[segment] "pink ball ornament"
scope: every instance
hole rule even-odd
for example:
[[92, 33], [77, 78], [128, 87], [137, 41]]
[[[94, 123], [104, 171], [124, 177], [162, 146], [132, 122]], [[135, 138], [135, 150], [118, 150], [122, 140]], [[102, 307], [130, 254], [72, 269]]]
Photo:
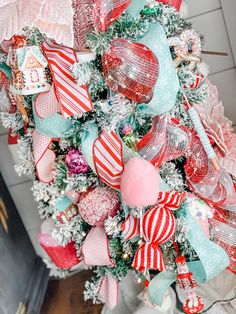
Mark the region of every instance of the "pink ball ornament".
[[86, 192], [81, 194], [80, 201], [78, 207], [80, 213], [82, 217], [89, 225], [96, 226], [102, 226], [105, 219], [109, 216], [113, 217], [116, 214], [120, 207], [120, 201], [118, 193], [114, 190], [108, 187], [97, 187]]
[[76, 174], [80, 174], [87, 173], [89, 170], [90, 169], [85, 159], [80, 150], [81, 149], [75, 149], [73, 148], [69, 150], [65, 158], [66, 165], [68, 166], [69, 172]]
[[121, 178], [121, 193], [125, 204], [130, 207], [134, 207], [141, 208], [155, 204], [158, 198], [159, 190], [160, 179], [158, 170], [150, 163], [145, 160], [140, 158], [134, 157], [125, 165], [124, 171]]

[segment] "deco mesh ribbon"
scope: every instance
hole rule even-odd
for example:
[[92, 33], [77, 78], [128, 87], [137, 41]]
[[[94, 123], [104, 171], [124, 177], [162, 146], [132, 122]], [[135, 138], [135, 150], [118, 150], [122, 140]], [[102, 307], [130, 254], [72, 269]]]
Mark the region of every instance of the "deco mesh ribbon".
[[236, 274], [236, 213], [231, 211], [222, 210], [218, 209], [215, 213], [214, 218], [210, 220], [210, 222], [213, 228], [214, 236], [214, 242], [216, 243], [224, 249], [227, 253], [230, 259], [230, 264], [228, 268], [229, 270], [235, 274]]
[[150, 130], [136, 145], [140, 155], [147, 160], [157, 167], [160, 167], [163, 163], [177, 158], [184, 155], [189, 147], [191, 142], [191, 137], [188, 129], [180, 125], [177, 119], [169, 119], [167, 115], [163, 115], [161, 116], [157, 116], [153, 118], [152, 127]]
[[165, 270], [165, 267], [161, 251], [159, 245], [164, 243], [173, 237], [176, 227], [174, 216], [170, 210], [163, 207], [157, 205], [146, 212], [143, 217], [142, 226], [145, 243], [141, 244], [137, 251], [131, 266], [141, 272], [145, 272], [149, 269], [160, 270], [160, 271]]
[[184, 167], [187, 178], [187, 182], [189, 186], [189, 188], [197, 194], [208, 203], [214, 207], [218, 207], [224, 209], [235, 211], [236, 205], [236, 195], [235, 190], [232, 179], [225, 169], [222, 167], [218, 172], [209, 160], [205, 150], [198, 139], [196, 139], [187, 155], [187, 162]]
[[158, 78], [158, 60], [151, 50], [143, 44], [133, 43], [123, 38], [117, 38], [112, 40], [108, 51], [103, 56], [103, 65], [105, 78], [108, 85], [113, 91], [123, 94], [126, 97], [139, 103], [150, 101], [153, 91], [154, 86]]
[[43, 43], [43, 50], [46, 57], [53, 77], [53, 81], [55, 88], [57, 98], [59, 103], [61, 107], [61, 112], [65, 118], [75, 115], [81, 116], [83, 113], [91, 111], [93, 108], [92, 102], [87, 88], [85, 85], [79, 86], [76, 83], [71, 71], [71, 67], [74, 63], [78, 61], [76, 55], [75, 50], [70, 48], [59, 45], [54, 42], [50, 40]]
[[103, 32], [116, 20], [117, 20], [129, 5], [131, 2], [131, 0], [95, 0], [94, 4], [93, 15], [94, 24], [95, 28], [102, 32]]

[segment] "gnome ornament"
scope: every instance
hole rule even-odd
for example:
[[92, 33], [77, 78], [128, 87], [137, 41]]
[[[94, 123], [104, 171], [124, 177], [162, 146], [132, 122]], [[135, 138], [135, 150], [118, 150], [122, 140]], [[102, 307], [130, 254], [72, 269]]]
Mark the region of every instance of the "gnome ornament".
[[189, 270], [184, 256], [177, 256], [176, 261], [178, 270], [177, 281], [180, 289], [184, 289], [186, 293], [187, 299], [184, 303], [183, 308], [184, 312], [188, 314], [198, 313], [202, 310], [204, 306], [203, 299], [194, 292], [194, 288], [197, 286], [193, 275]]

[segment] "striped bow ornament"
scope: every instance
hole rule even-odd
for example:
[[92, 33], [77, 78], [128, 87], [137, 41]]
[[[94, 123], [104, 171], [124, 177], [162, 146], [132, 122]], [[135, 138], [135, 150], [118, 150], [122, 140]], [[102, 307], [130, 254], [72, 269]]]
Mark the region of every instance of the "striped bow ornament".
[[61, 111], [62, 115], [66, 118], [75, 115], [81, 116], [83, 113], [91, 111], [93, 108], [92, 102], [86, 85], [78, 86], [75, 80], [72, 75], [71, 66], [76, 62], [78, 62], [75, 50], [71, 48], [62, 46], [57, 44], [50, 40], [46, 40], [43, 44], [42, 48], [49, 65], [53, 78], [53, 82], [55, 87], [56, 95], [59, 103], [61, 107]]
[[160, 192], [159, 195], [158, 201], [158, 205], [161, 206], [165, 207], [165, 208], [170, 210], [174, 210], [178, 209], [186, 196], [186, 194], [185, 192], [181, 192], [171, 191], [169, 192]]
[[120, 189], [120, 182], [121, 174], [124, 168], [122, 154], [122, 145], [121, 141], [113, 130], [109, 132], [104, 131], [98, 139], [94, 141], [93, 148], [93, 159], [96, 171], [100, 179], [106, 183], [110, 186], [115, 189]]

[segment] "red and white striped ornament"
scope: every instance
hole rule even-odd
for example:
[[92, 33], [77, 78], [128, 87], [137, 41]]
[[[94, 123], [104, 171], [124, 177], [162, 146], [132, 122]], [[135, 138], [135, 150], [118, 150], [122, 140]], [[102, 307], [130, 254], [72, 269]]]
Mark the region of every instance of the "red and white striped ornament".
[[61, 112], [65, 118], [75, 115], [82, 115], [83, 113], [91, 111], [93, 108], [92, 102], [87, 88], [85, 85], [78, 86], [75, 80], [72, 75], [71, 69], [70, 69], [73, 64], [78, 61], [76, 55], [75, 50], [71, 48], [62, 46], [50, 40], [46, 40], [43, 44], [42, 48], [47, 59], [51, 72], [53, 76], [53, 80], [57, 98], [59, 103], [61, 107]]
[[124, 168], [122, 154], [122, 145], [121, 141], [113, 130], [109, 132], [104, 131], [98, 139], [94, 142], [93, 151], [93, 158], [96, 171], [100, 179], [106, 183], [110, 186], [115, 189], [120, 189], [120, 184], [121, 174]]
[[169, 192], [160, 192], [159, 195], [158, 201], [158, 205], [161, 206], [165, 207], [165, 208], [170, 210], [174, 210], [178, 209], [186, 196], [186, 194], [185, 192], [181, 192], [171, 191]]
[[141, 272], [145, 272], [146, 270], [151, 269], [162, 271], [165, 270], [165, 265], [163, 259], [161, 250], [159, 247], [159, 245], [164, 243], [171, 239], [174, 234], [176, 229], [176, 225], [173, 213], [169, 210], [163, 207], [155, 206], [146, 212], [143, 217], [142, 226], [145, 243], [141, 244], [137, 251], [131, 266]]
[[134, 217], [131, 215], [129, 215], [123, 223], [121, 227], [122, 233], [125, 240], [127, 241], [140, 235], [140, 222], [139, 218], [135, 217]]

